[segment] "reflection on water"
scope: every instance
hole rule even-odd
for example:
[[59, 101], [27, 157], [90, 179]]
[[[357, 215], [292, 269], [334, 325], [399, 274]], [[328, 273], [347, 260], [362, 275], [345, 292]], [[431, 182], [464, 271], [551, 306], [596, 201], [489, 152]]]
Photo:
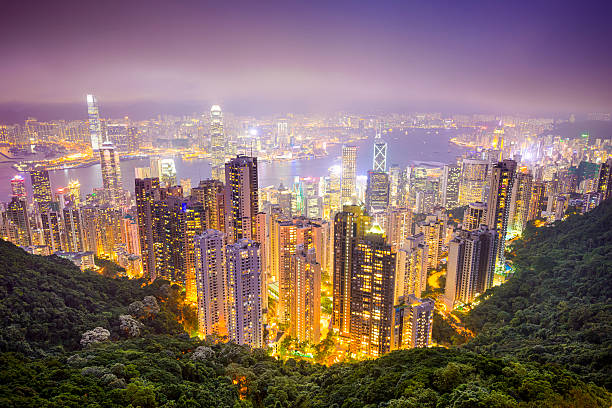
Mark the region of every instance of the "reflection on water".
[[[414, 129], [407, 132], [394, 132], [383, 137], [389, 143], [387, 164], [397, 164], [403, 167], [411, 164], [426, 163], [436, 164], [451, 163], [464, 152], [463, 148], [448, 143], [456, 131], [443, 129], [437, 130]], [[291, 185], [293, 177], [300, 176], [321, 177], [327, 175], [329, 166], [340, 164], [341, 145], [328, 147], [329, 156], [324, 158], [278, 162], [261, 162], [259, 172], [259, 183], [261, 187], [283, 183], [287, 186]], [[60, 170], [49, 172], [53, 188], [65, 187], [71, 179], [78, 179], [81, 184], [81, 191], [83, 196], [102, 185], [100, 165], [67, 170]], [[194, 186], [200, 180], [211, 176], [210, 164], [204, 159], [184, 160], [176, 157], [177, 180], [189, 178]], [[372, 139], [357, 142], [357, 174], [364, 175], [372, 166]], [[122, 177], [124, 188], [134, 191], [134, 168], [139, 167], [146, 167], [150, 164], [146, 158], [121, 162]], [[10, 194], [10, 180], [16, 173], [8, 164], [1, 164], [0, 169], [0, 199], [8, 202]]]

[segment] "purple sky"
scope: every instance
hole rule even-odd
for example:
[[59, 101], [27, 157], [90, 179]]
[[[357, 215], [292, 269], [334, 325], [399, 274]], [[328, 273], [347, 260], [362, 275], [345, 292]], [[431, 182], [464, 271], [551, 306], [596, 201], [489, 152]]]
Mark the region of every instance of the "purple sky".
[[282, 2], [184, 1], [22, 1], [3, 2], [0, 17], [1, 56], [0, 71], [0, 103], [1, 107], [83, 103], [86, 92], [96, 93], [102, 106], [133, 106], [146, 103], [187, 106], [216, 102], [254, 112], [259, 110], [392, 109], [491, 109], [523, 111], [612, 111], [612, 1], [499, 1], [495, 0], [368, 2], [286, 1]]

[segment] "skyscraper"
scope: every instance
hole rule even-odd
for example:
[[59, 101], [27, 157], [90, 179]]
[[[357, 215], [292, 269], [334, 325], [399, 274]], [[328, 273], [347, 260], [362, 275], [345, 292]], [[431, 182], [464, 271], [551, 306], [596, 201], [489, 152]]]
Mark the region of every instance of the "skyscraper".
[[41, 213], [50, 209], [52, 201], [52, 191], [48, 171], [44, 170], [31, 170], [30, 174], [33, 192], [33, 199], [36, 210], [37, 210]]
[[51, 254], [63, 250], [61, 237], [62, 233], [61, 216], [59, 212], [51, 210], [48, 210], [40, 214], [41, 223], [42, 227], [45, 245], [48, 247]]
[[351, 202], [356, 193], [356, 153], [357, 149], [356, 146], [343, 146], [342, 151], [342, 164], [341, 187], [341, 204], [343, 205]]
[[225, 204], [226, 232], [228, 235], [228, 242], [232, 243], [244, 238], [249, 239], [254, 239], [256, 235], [257, 229], [256, 219], [258, 212], [258, 175], [257, 158], [239, 155], [225, 164]]
[[532, 183], [533, 181], [531, 173], [524, 171], [517, 172], [510, 199], [509, 222], [509, 229], [519, 234], [525, 229], [529, 218], [529, 209], [532, 190]]
[[307, 341], [313, 344], [319, 343], [320, 331], [321, 293], [321, 266], [316, 259], [315, 249], [302, 244], [298, 246], [296, 252], [291, 258], [292, 292], [290, 320], [290, 325], [292, 337], [301, 342]]
[[459, 205], [466, 205], [472, 202], [482, 201], [485, 197], [485, 189], [487, 181], [489, 162], [485, 160], [473, 159], [464, 159], [462, 163], [461, 176], [459, 191]]
[[355, 247], [357, 239], [363, 237], [367, 228], [369, 228], [370, 218], [364, 210], [358, 206], [344, 206], [343, 210], [335, 215], [333, 232], [334, 234], [333, 255], [333, 304], [332, 323], [334, 328], [339, 331], [342, 336], [348, 336], [350, 332], [351, 282], [352, 269], [353, 265], [353, 248]]
[[226, 247], [227, 282], [228, 328], [230, 340], [240, 344], [247, 344], [253, 347], [263, 347], [263, 323], [261, 298], [262, 278], [259, 261], [259, 245], [254, 241], [247, 239], [242, 239]]
[[13, 232], [11, 235], [13, 239], [13, 244], [20, 246], [28, 246], [32, 244], [32, 239], [26, 201], [17, 197], [12, 197], [6, 211], [8, 220], [10, 221]]
[[485, 216], [487, 208], [486, 204], [482, 202], [477, 202], [475, 203], [470, 203], [468, 207], [464, 212], [462, 227], [465, 230], [470, 231], [478, 229], [485, 221]]
[[137, 210], [140, 244], [143, 266], [144, 275], [151, 281], [155, 280], [157, 276], [155, 268], [155, 257], [153, 227], [153, 215], [154, 203], [160, 187], [159, 178], [149, 178], [141, 179], [137, 178], [135, 181], [135, 193]]
[[395, 287], [394, 304], [398, 304], [400, 298], [411, 294], [420, 298], [422, 293], [426, 288], [428, 272], [428, 253], [429, 249], [422, 232], [408, 238], [402, 246], [397, 252], [397, 266]]
[[390, 351], [391, 345], [391, 327], [393, 315], [395, 280], [396, 253], [387, 243], [380, 227], [374, 225], [363, 238], [357, 239], [353, 251], [350, 284], [350, 351], [363, 356], [378, 357]]
[[450, 165], [446, 164], [443, 169], [442, 180], [440, 187], [441, 193], [441, 205], [448, 209], [452, 209], [459, 206], [459, 189], [461, 174], [461, 168], [457, 165]]
[[411, 210], [404, 207], [389, 209], [386, 213], [385, 229], [388, 242], [398, 248], [402, 246], [408, 237], [412, 234], [413, 226], [413, 214]]
[[80, 210], [72, 205], [63, 209], [64, 229], [66, 240], [66, 244], [64, 250], [68, 252], [81, 252], [85, 250], [83, 239], [82, 224]]
[[448, 258], [444, 300], [448, 310], [452, 309], [457, 301], [464, 303], [471, 303], [478, 295], [483, 293], [492, 286], [494, 273], [496, 231], [487, 229], [484, 225], [479, 230], [471, 231], [459, 231], [456, 237], [450, 241]]
[[206, 219], [206, 226], [208, 229], [212, 229], [220, 231], [225, 231], [225, 188], [223, 182], [211, 179], [200, 181], [198, 187], [192, 188], [192, 196], [203, 205]]
[[104, 140], [102, 133], [101, 125], [100, 121], [99, 110], [97, 99], [94, 95], [88, 93], [87, 98], [88, 114], [89, 130], [90, 136], [91, 146], [94, 151], [98, 151], [100, 148]]
[[113, 143], [109, 141], [104, 141], [100, 147], [100, 154], [102, 175], [103, 187], [110, 203], [114, 205], [119, 205], [122, 201], [123, 193], [121, 177], [121, 170], [119, 160], [119, 155]]
[[434, 309], [434, 303], [433, 299], [422, 299], [413, 295], [407, 295], [402, 302], [394, 307], [393, 325], [392, 332], [392, 350], [410, 348], [425, 348], [431, 345]]
[[601, 163], [598, 176], [597, 187], [597, 192], [601, 194], [601, 201], [605, 200], [612, 195], [612, 159], [609, 158], [605, 163]]
[[207, 229], [202, 235], [195, 236], [197, 297], [198, 310], [199, 332], [203, 335], [215, 334], [221, 336], [227, 336], [227, 283], [225, 253], [226, 249], [226, 237], [223, 232], [211, 229]]
[[368, 171], [368, 175], [366, 193], [366, 210], [372, 215], [386, 210], [389, 205], [389, 176], [386, 172], [378, 171]]
[[290, 135], [288, 125], [288, 120], [284, 118], [278, 120], [276, 128], [276, 143], [278, 146], [286, 148], [286, 147], [290, 146]]
[[17, 197], [22, 199], [26, 199], [26, 191], [25, 182], [24, 178], [20, 175], [16, 175], [10, 180], [11, 185], [12, 197]]
[[220, 105], [212, 105], [210, 113], [210, 128], [211, 148], [210, 152], [211, 156], [212, 178], [218, 180], [222, 180], [223, 176], [223, 165], [225, 161], [225, 139], [223, 118], [223, 114]]
[[487, 206], [486, 219], [486, 223], [490, 229], [496, 230], [495, 265], [500, 268], [504, 265], [505, 259], [505, 240], [508, 227], [511, 199], [511, 193], [514, 186], [516, 167], [516, 162], [512, 160], [505, 160], [497, 163], [493, 166], [489, 184], [490, 188]]
[[381, 130], [379, 129], [374, 140], [374, 144], [373, 165], [373, 171], [378, 172], [387, 172], [387, 144], [382, 138]]

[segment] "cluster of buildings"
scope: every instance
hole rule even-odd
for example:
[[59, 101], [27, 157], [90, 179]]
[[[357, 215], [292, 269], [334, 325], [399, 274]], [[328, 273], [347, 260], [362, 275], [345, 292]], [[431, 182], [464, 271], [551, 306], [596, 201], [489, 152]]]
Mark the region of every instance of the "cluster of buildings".
[[[237, 122], [227, 119], [218, 105], [212, 106], [203, 137], [200, 121], [192, 121], [194, 139], [204, 147], [212, 164], [211, 177], [193, 186], [190, 179], [178, 180], [173, 160], [152, 158], [150, 167], [137, 168], [133, 193], [124, 189], [118, 153], [151, 142], [141, 127], [120, 126], [100, 119], [96, 98], [88, 95], [87, 141], [101, 162], [103, 187], [83, 197], [77, 180], [53, 191], [47, 171], [38, 167], [29, 172], [33, 195], [27, 193], [24, 176], [11, 179], [12, 199], [0, 208], [0, 235], [34, 254], [64, 256], [84, 268], [94, 268], [93, 256], [112, 260], [125, 268], [128, 275], [153, 280], [160, 278], [184, 285], [187, 300], [197, 305], [200, 335], [212, 335], [255, 347], [271, 346], [288, 336], [300, 343], [317, 344], [330, 331], [337, 336], [336, 356], [377, 357], [397, 348], [430, 347], [434, 309], [443, 311], [474, 303], [480, 294], [501, 281], [509, 268], [504, 258], [507, 240], [521, 234], [529, 221], [553, 222], [562, 219], [570, 207], [579, 212], [589, 211], [612, 194], [610, 141], [589, 142], [587, 135], [571, 140], [542, 134], [551, 124], [546, 121], [520, 121], [509, 118], [490, 127], [472, 126], [471, 138], [462, 135], [455, 141], [472, 147], [455, 162], [438, 167], [415, 165], [404, 167], [388, 163], [388, 143], [384, 140], [383, 121], [343, 116], [344, 126], [374, 130], [372, 166], [364, 178], [357, 174], [358, 147], [351, 143], [343, 144], [341, 167], [331, 168], [327, 177], [297, 177], [292, 186], [258, 187], [258, 156], [236, 153], [236, 145], [247, 153], [249, 144], [256, 152], [273, 151], [280, 156], [306, 142], [304, 118], [299, 133], [292, 125], [298, 118], [280, 118], [255, 128], [248, 124], [228, 138]], [[451, 127], [473, 119], [458, 116], [449, 121], [435, 114], [411, 117], [410, 126]], [[446, 271], [445, 295], [436, 299], [426, 296], [429, 276]], [[404, 124], [405, 117], [391, 117], [385, 124]], [[331, 304], [331, 312], [324, 312], [323, 303]], [[175, 123], [180, 129], [189, 120]]]

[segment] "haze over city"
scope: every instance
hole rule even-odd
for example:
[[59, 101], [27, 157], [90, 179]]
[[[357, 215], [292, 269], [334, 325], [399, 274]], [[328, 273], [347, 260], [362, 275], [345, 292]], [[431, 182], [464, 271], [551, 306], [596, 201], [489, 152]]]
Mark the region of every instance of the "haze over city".
[[323, 2], [95, 1], [8, 2], [0, 10], [1, 61], [0, 66], [0, 407], [191, 408], [478, 408], [560, 407], [607, 408], [612, 406], [612, 91], [612, 2], [489, 1]]

